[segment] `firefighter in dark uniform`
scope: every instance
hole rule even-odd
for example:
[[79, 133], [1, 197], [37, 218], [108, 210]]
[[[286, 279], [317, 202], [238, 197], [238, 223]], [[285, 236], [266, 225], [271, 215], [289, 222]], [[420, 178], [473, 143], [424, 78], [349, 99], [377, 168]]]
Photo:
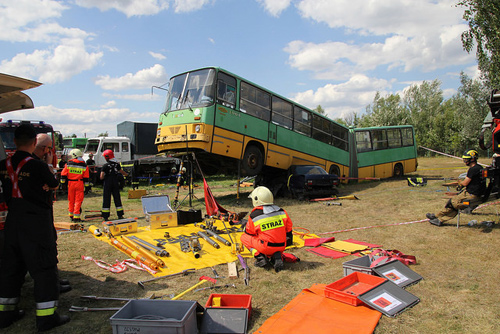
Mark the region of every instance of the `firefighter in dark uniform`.
[[116, 208], [118, 219], [122, 219], [124, 216], [124, 212], [120, 195], [120, 179], [123, 179], [123, 176], [127, 176], [126, 172], [122, 170], [120, 163], [115, 160], [113, 151], [111, 149], [107, 149], [102, 154], [106, 161], [101, 170], [100, 179], [103, 180], [103, 203], [101, 213], [102, 217], [106, 220], [108, 220], [110, 215], [111, 199], [112, 195]]
[[24, 312], [17, 308], [26, 273], [28, 272], [34, 281], [34, 293], [36, 305], [36, 324], [38, 331], [45, 331], [68, 322], [70, 317], [60, 315], [56, 312], [59, 295], [59, 287], [57, 265], [57, 246], [51, 214], [51, 206], [47, 200], [46, 191], [57, 188], [58, 182], [46, 164], [32, 157], [36, 142], [36, 133], [32, 125], [24, 124], [18, 127], [15, 132], [15, 142], [18, 150], [12, 157], [0, 162], [0, 179], [2, 183], [8, 209], [5, 227], [5, 238], [4, 255], [0, 270], [0, 328], [5, 328], [23, 316]]
[[259, 267], [264, 267], [270, 262], [273, 266], [277, 273], [283, 269], [283, 264], [282, 253], [288, 245], [291, 245], [293, 241], [292, 229], [293, 225], [290, 218], [285, 210], [273, 204], [274, 199], [270, 190], [262, 185], [253, 190], [249, 197], [252, 201], [254, 207], [250, 215], [245, 228], [245, 233], [241, 235], [241, 241], [244, 246], [249, 249], [256, 260], [255, 265]]

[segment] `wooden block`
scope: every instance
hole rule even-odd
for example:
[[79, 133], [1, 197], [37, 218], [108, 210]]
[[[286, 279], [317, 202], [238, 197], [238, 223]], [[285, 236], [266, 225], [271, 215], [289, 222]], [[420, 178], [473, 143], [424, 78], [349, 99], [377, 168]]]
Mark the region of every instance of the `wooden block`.
[[232, 263], [228, 263], [228, 277], [231, 278], [238, 278], [238, 273], [237, 269], [236, 262], [230, 262]]
[[81, 224], [66, 222], [54, 222], [54, 226], [57, 228], [62, 229], [66, 229], [73, 230], [80, 229], [81, 225]]

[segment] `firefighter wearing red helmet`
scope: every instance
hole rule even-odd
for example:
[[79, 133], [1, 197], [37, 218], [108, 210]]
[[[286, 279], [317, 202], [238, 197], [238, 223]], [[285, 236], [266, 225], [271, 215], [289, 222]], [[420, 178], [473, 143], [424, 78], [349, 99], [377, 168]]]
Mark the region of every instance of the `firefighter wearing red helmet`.
[[122, 170], [120, 163], [116, 161], [112, 149], [108, 149], [103, 152], [102, 156], [106, 159], [106, 163], [103, 166], [101, 171], [100, 178], [103, 182], [103, 201], [101, 213], [102, 217], [106, 220], [108, 220], [110, 215], [111, 201], [111, 197], [112, 195], [115, 204], [118, 218], [122, 219], [124, 215], [124, 211], [121, 200], [120, 193], [120, 180], [123, 176], [127, 176], [126, 172]]
[[67, 183], [68, 193], [68, 213], [71, 220], [77, 222], [81, 221], [81, 208], [84, 198], [85, 187], [89, 187], [89, 169], [82, 157], [83, 155], [80, 149], [72, 149], [69, 155], [72, 159], [68, 161], [61, 173], [61, 184]]
[[275, 271], [278, 272], [283, 269], [283, 262], [282, 253], [288, 245], [292, 244], [292, 221], [285, 210], [273, 204], [274, 198], [270, 190], [262, 185], [253, 190], [249, 197], [252, 201], [254, 207], [250, 215], [245, 228], [245, 232], [241, 237], [242, 244], [249, 249], [256, 259], [255, 266], [264, 267], [269, 263], [273, 265]]

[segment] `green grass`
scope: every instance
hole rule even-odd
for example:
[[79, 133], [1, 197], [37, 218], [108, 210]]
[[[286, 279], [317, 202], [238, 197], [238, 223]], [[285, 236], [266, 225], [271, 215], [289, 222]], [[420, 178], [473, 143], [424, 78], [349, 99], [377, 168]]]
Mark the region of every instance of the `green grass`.
[[[461, 214], [461, 227], [456, 229], [456, 218], [444, 227], [437, 227], [425, 222], [402, 225], [377, 227], [339, 233], [324, 233], [359, 227], [366, 227], [423, 220], [426, 212], [436, 212], [446, 203], [444, 192], [449, 191], [439, 180], [429, 180], [427, 187], [409, 187], [405, 179], [345, 185], [340, 188], [340, 195], [356, 195], [360, 200], [342, 200], [342, 206], [327, 206], [322, 203], [301, 202], [290, 199], [277, 199], [276, 203], [287, 210], [295, 225], [322, 236], [335, 236], [337, 240], [354, 239], [382, 245], [386, 249], [396, 249], [404, 253], [416, 256], [418, 264], [410, 267], [425, 278], [407, 290], [421, 299], [420, 303], [395, 318], [382, 317], [375, 333], [500, 333], [500, 325], [498, 293], [500, 289], [498, 251], [500, 247], [500, 232], [497, 226], [487, 229], [465, 226], [469, 220], [494, 220], [498, 225], [498, 204], [487, 206], [470, 215]], [[199, 276], [212, 276], [210, 268], [199, 270], [193, 275], [162, 280], [146, 285], [146, 291], [138, 287], [137, 281], [151, 278], [149, 274], [131, 269], [121, 274], [114, 274], [99, 268], [93, 262], [80, 260], [83, 254], [109, 263], [127, 258], [124, 254], [86, 233], [60, 234], [59, 241], [59, 268], [63, 277], [70, 279], [73, 290], [61, 296], [59, 310], [65, 315], [71, 305], [101, 307], [122, 305], [122, 303], [101, 301], [87, 302], [78, 299], [83, 295], [144, 298], [154, 293], [158, 296], [181, 292], [196, 283]], [[315, 283], [328, 284], [343, 277], [342, 263], [356, 257], [352, 256], [336, 260], [319, 257], [302, 248], [290, 251], [301, 258], [301, 263], [285, 264], [285, 270], [277, 274], [272, 271], [251, 267], [250, 286], [245, 286], [242, 279], [233, 280], [221, 279], [220, 284], [234, 283], [238, 288], [216, 291], [220, 293], [251, 294], [253, 310], [248, 332], [253, 333], [269, 317], [278, 311], [305, 288]], [[242, 188], [238, 199], [234, 179], [220, 177], [207, 180], [219, 203], [227, 209], [238, 212], [251, 210], [251, 202], [247, 197], [252, 188]], [[68, 324], [57, 329], [52, 333], [112, 333], [109, 318], [114, 312], [70, 313], [72, 321]], [[419, 162], [419, 170], [411, 176], [454, 178], [465, 171], [461, 161], [447, 158], [421, 158]], [[4, 333], [25, 333], [34, 331], [34, 304], [32, 295], [33, 283], [29, 278], [23, 290], [21, 305], [27, 312], [27, 316]], [[127, 217], [143, 217], [140, 199], [128, 200], [125, 191], [122, 195]], [[99, 210], [101, 205], [101, 189], [96, 189], [84, 200], [84, 210]], [[202, 182], [197, 180], [192, 204], [205, 213]], [[55, 204], [56, 221], [67, 221], [66, 212], [67, 201], [61, 197]], [[148, 188], [150, 194], [168, 194], [173, 202], [177, 190], [166, 184], [162, 186]], [[196, 300], [203, 306], [212, 290], [186, 294], [185, 299]], [[186, 205], [188, 201], [187, 190], [181, 189], [179, 198]], [[220, 275], [227, 276], [227, 265], [216, 266]]]

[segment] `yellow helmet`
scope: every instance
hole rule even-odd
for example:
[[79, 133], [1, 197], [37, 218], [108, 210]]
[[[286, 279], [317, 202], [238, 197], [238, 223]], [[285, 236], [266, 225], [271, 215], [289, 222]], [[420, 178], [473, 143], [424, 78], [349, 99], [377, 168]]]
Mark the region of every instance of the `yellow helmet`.
[[475, 150], [467, 150], [462, 157], [464, 159], [470, 159], [476, 161], [477, 161], [478, 157], [478, 152]]
[[272, 193], [268, 188], [263, 186], [258, 186], [260, 187], [255, 188], [248, 197], [252, 199], [252, 203], [254, 207], [265, 205], [272, 205], [274, 201], [274, 198]]
[[84, 154], [80, 151], [82, 150], [76, 149], [74, 149], [70, 151], [70, 155], [71, 155], [73, 159], [80, 157], [84, 156], [82, 155]]

